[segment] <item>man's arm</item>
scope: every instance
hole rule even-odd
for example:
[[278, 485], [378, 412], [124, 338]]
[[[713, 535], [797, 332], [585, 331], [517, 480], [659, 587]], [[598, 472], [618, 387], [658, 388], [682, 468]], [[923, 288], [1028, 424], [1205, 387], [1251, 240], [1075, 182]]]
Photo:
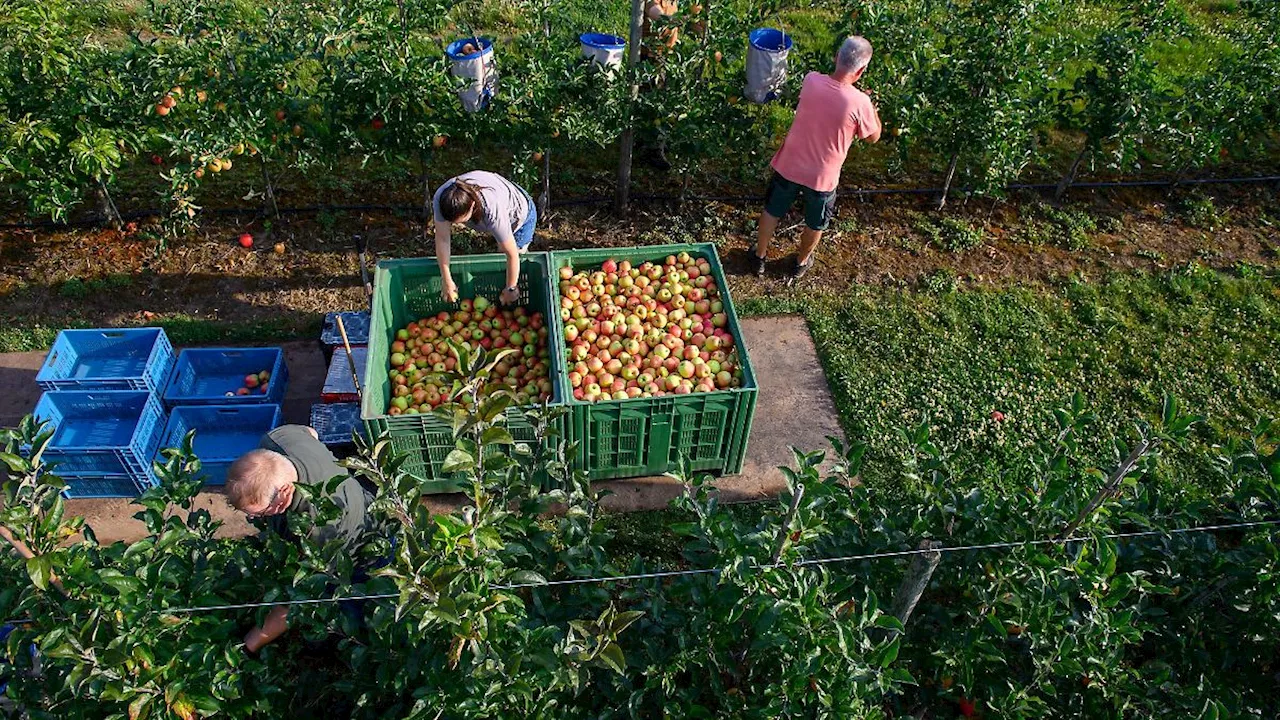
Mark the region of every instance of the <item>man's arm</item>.
[[863, 138], [866, 142], [873, 143], [877, 143], [881, 137], [882, 129], [882, 125], [878, 116], [878, 112], [874, 104], [868, 101], [867, 106], [869, 110], [869, 120], [866, 124], [866, 128], [872, 131], [864, 134]]
[[248, 632], [244, 640], [247, 652], [255, 653], [268, 644], [275, 641], [288, 630], [287, 617], [289, 610], [289, 605], [275, 607], [269, 612], [261, 627], [256, 627]]

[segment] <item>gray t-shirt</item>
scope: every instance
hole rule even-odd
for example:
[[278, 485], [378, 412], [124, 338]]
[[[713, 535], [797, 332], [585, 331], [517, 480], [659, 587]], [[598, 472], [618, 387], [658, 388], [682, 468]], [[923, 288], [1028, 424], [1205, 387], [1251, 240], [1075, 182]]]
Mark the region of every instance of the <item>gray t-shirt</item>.
[[438, 224], [447, 222], [441, 215], [440, 199], [443, 192], [460, 179], [478, 187], [483, 201], [483, 213], [475, 214], [465, 225], [470, 229], [492, 235], [498, 239], [513, 238], [515, 232], [528, 220], [530, 205], [529, 197], [515, 184], [495, 173], [484, 171], [470, 171], [447, 181], [437, 189], [433, 199], [434, 220]]
[[[310, 539], [321, 545], [339, 536], [350, 550], [354, 550], [364, 533], [372, 529], [373, 523], [367, 509], [372, 499], [356, 479], [345, 469], [338, 465], [332, 452], [302, 425], [284, 425], [265, 435], [260, 444], [262, 448], [282, 454], [294, 465], [298, 474], [298, 482], [309, 486], [313, 492], [323, 492], [328, 481], [337, 476], [346, 476], [345, 480], [338, 486], [332, 497], [341, 510], [341, 516], [329, 524], [314, 527], [309, 535]], [[295, 493], [289, 508], [284, 514], [273, 516], [269, 524], [286, 539], [292, 535], [288, 530], [287, 513], [300, 512], [314, 515], [314, 507], [301, 493]]]

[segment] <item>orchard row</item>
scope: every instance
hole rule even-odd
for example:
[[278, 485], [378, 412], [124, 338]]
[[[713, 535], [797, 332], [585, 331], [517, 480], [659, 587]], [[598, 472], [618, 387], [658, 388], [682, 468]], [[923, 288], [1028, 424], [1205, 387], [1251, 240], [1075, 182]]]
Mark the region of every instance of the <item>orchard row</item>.
[[[83, 203], [119, 221], [114, 197], [128, 168], [158, 170], [166, 216], [174, 229], [196, 223], [204, 191], [229, 173], [243, 173], [268, 187], [283, 169], [320, 173], [373, 159], [438, 176], [455, 170], [453, 147], [473, 154], [501, 148], [511, 167], [493, 167], [530, 186], [552, 161], [584, 165], [630, 126], [664, 134], [677, 172], [758, 177], [789, 122], [800, 80], [808, 70], [829, 71], [838, 38], [854, 32], [870, 37], [877, 51], [865, 79], [897, 151], [874, 155], [888, 173], [909, 162], [959, 184], [993, 193], [1034, 166], [1070, 179], [1081, 172], [1150, 170], [1183, 176], [1227, 159], [1267, 156], [1280, 100], [1273, 90], [1280, 82], [1280, 3], [1248, 2], [1207, 20], [1180, 0], [1145, 0], [1105, 14], [1083, 14], [1085, 0], [858, 0], [812, 9], [821, 22], [796, 23], [788, 83], [778, 104], [761, 106], [742, 100], [748, 31], [779, 22], [773, 7], [727, 2], [690, 7], [672, 21], [685, 32], [661, 62], [611, 75], [594, 71], [581, 59], [576, 34], [589, 30], [626, 34], [625, 27], [577, 27], [563, 19], [584, 17], [578, 0], [514, 0], [515, 27], [495, 27], [499, 90], [484, 111], [464, 112], [441, 46], [474, 21], [460, 8], [384, 2], [317, 4], [291, 0], [263, 5], [185, 0], [145, 5], [131, 19], [133, 31], [120, 37], [81, 3], [15, 0], [0, 23], [1, 177], [34, 215], [61, 218]], [[632, 80], [646, 88], [635, 103], [629, 100]]]

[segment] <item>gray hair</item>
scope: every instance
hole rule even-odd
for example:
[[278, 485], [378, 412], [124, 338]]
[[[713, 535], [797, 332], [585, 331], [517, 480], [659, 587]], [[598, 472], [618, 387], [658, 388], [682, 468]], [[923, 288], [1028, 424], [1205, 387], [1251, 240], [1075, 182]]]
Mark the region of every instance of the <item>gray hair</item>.
[[869, 41], [860, 36], [850, 36], [843, 41], [837, 53], [836, 62], [837, 70], [852, 73], [865, 68], [870, 62], [872, 55], [872, 47]]

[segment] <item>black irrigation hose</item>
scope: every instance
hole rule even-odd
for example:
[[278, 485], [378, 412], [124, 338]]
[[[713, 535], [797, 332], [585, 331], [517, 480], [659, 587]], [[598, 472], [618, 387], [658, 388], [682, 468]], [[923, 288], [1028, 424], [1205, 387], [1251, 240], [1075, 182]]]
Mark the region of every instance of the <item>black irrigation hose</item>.
[[[1280, 175], [1224, 178], [1206, 178], [1179, 180], [1133, 180], [1072, 183], [1068, 189], [1096, 189], [1138, 187], [1170, 187], [1221, 184], [1263, 184], [1280, 182]], [[279, 208], [280, 214], [297, 214], [326, 211], [399, 211], [417, 213], [421, 208], [417, 205], [371, 204], [339, 205], [311, 205]], [[740, 195], [684, 196], [668, 194], [639, 194], [631, 196], [631, 200], [653, 202], [753, 202], [762, 200], [762, 195]], [[845, 188], [838, 192], [845, 196], [930, 195], [941, 193], [943, 188]], [[99, 218], [63, 222], [45, 221], [17, 223], [0, 223], [0, 230], [25, 230], [100, 226], [102, 222]], [[612, 197], [588, 197], [553, 201], [551, 207], [571, 207], [613, 203]], [[214, 208], [203, 211], [207, 214], [228, 216], [263, 213], [261, 208]], [[1008, 191], [1029, 190], [1041, 191], [1057, 189], [1057, 183], [1022, 183], [1005, 186]], [[159, 209], [122, 213], [121, 218], [127, 221], [160, 215]], [[973, 188], [952, 188], [952, 192], [960, 194], [971, 192]]]

